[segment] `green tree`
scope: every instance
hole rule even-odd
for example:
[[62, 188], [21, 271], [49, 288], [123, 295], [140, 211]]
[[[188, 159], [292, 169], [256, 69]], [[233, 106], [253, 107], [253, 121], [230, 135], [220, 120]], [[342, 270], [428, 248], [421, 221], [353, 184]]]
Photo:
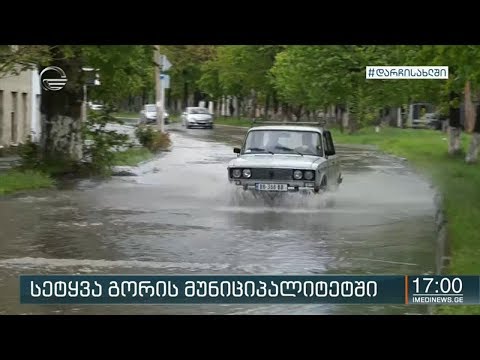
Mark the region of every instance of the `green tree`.
[[58, 66], [65, 71], [68, 81], [65, 87], [60, 91], [55, 92], [42, 90], [41, 112], [42, 116], [42, 132], [41, 149], [43, 157], [48, 161], [56, 161], [79, 162], [83, 157], [83, 126], [81, 118], [81, 109], [83, 98], [83, 86], [86, 80], [86, 73], [81, 70], [84, 66], [98, 68], [101, 77], [102, 85], [92, 90], [92, 96], [107, 103], [133, 92], [137, 92], [152, 80], [153, 58], [152, 46], [90, 46], [68, 45], [43, 45], [41, 46], [17, 46], [13, 49], [2, 47], [0, 53], [1, 71], [9, 73], [16, 72], [36, 67], [41, 71], [47, 66]]

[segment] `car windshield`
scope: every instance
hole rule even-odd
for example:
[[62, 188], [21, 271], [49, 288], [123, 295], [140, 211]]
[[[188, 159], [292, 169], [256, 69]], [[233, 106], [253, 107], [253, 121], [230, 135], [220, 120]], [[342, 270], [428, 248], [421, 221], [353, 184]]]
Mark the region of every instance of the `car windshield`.
[[156, 112], [156, 106], [154, 105], [147, 105], [146, 107], [146, 111], [149, 112]]
[[318, 132], [308, 131], [295, 131], [273, 130], [253, 130], [248, 133], [243, 152], [246, 154], [253, 153], [293, 154], [322, 156], [323, 152], [321, 138], [320, 134]]
[[208, 110], [204, 108], [193, 108], [189, 110], [189, 113], [192, 114], [209, 114]]

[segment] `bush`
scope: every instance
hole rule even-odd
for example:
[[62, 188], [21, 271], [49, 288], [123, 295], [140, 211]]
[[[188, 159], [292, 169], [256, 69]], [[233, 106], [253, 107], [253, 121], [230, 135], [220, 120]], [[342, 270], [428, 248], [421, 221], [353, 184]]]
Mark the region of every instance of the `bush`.
[[115, 131], [106, 129], [107, 125], [113, 123], [124, 124], [121, 120], [116, 119], [112, 114], [112, 108], [108, 106], [100, 111], [90, 111], [87, 123], [84, 129], [84, 137], [92, 143], [84, 147], [84, 160], [90, 172], [98, 174], [108, 174], [115, 161], [115, 155], [119, 148], [132, 146], [129, 142], [129, 138], [127, 134], [118, 133]]
[[170, 137], [168, 133], [163, 133], [150, 127], [144, 126], [139, 126], [135, 132], [135, 134], [141, 144], [148, 149], [154, 153], [159, 151], [166, 150], [171, 146], [171, 142]]
[[39, 145], [33, 142], [29, 139], [28, 141], [23, 144], [20, 144], [18, 148], [18, 154], [21, 159], [21, 163], [22, 167], [27, 168], [33, 168], [37, 167], [42, 164], [41, 153], [39, 147]]

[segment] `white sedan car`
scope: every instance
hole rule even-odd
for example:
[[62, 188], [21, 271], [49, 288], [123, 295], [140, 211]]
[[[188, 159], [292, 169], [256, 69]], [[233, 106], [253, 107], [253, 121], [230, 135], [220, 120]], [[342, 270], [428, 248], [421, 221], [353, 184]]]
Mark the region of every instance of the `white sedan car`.
[[187, 107], [185, 112], [183, 112], [182, 117], [182, 126], [185, 126], [186, 128], [197, 127], [213, 128], [213, 115], [206, 108], [200, 107]]
[[238, 157], [229, 162], [227, 171], [228, 179], [230, 183], [256, 194], [261, 193], [297, 192], [302, 191], [316, 194], [326, 190], [335, 190], [342, 181], [340, 166], [330, 131], [317, 127], [274, 125], [254, 127], [248, 130], [242, 148], [233, 148]]
[[[157, 108], [155, 104], [146, 104], [140, 113], [140, 123], [145, 124], [155, 124], [157, 121]], [[164, 112], [164, 123], [167, 124], [169, 123], [169, 115], [165, 110]]]

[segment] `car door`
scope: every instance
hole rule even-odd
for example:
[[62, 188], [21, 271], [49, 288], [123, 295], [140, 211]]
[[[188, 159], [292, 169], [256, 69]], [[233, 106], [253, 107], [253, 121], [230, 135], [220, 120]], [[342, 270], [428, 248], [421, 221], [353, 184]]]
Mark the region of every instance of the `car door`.
[[333, 139], [330, 131], [326, 130], [323, 133], [325, 149], [325, 154], [327, 161], [327, 184], [332, 185], [336, 185], [339, 177], [339, 166], [338, 159], [333, 141]]

